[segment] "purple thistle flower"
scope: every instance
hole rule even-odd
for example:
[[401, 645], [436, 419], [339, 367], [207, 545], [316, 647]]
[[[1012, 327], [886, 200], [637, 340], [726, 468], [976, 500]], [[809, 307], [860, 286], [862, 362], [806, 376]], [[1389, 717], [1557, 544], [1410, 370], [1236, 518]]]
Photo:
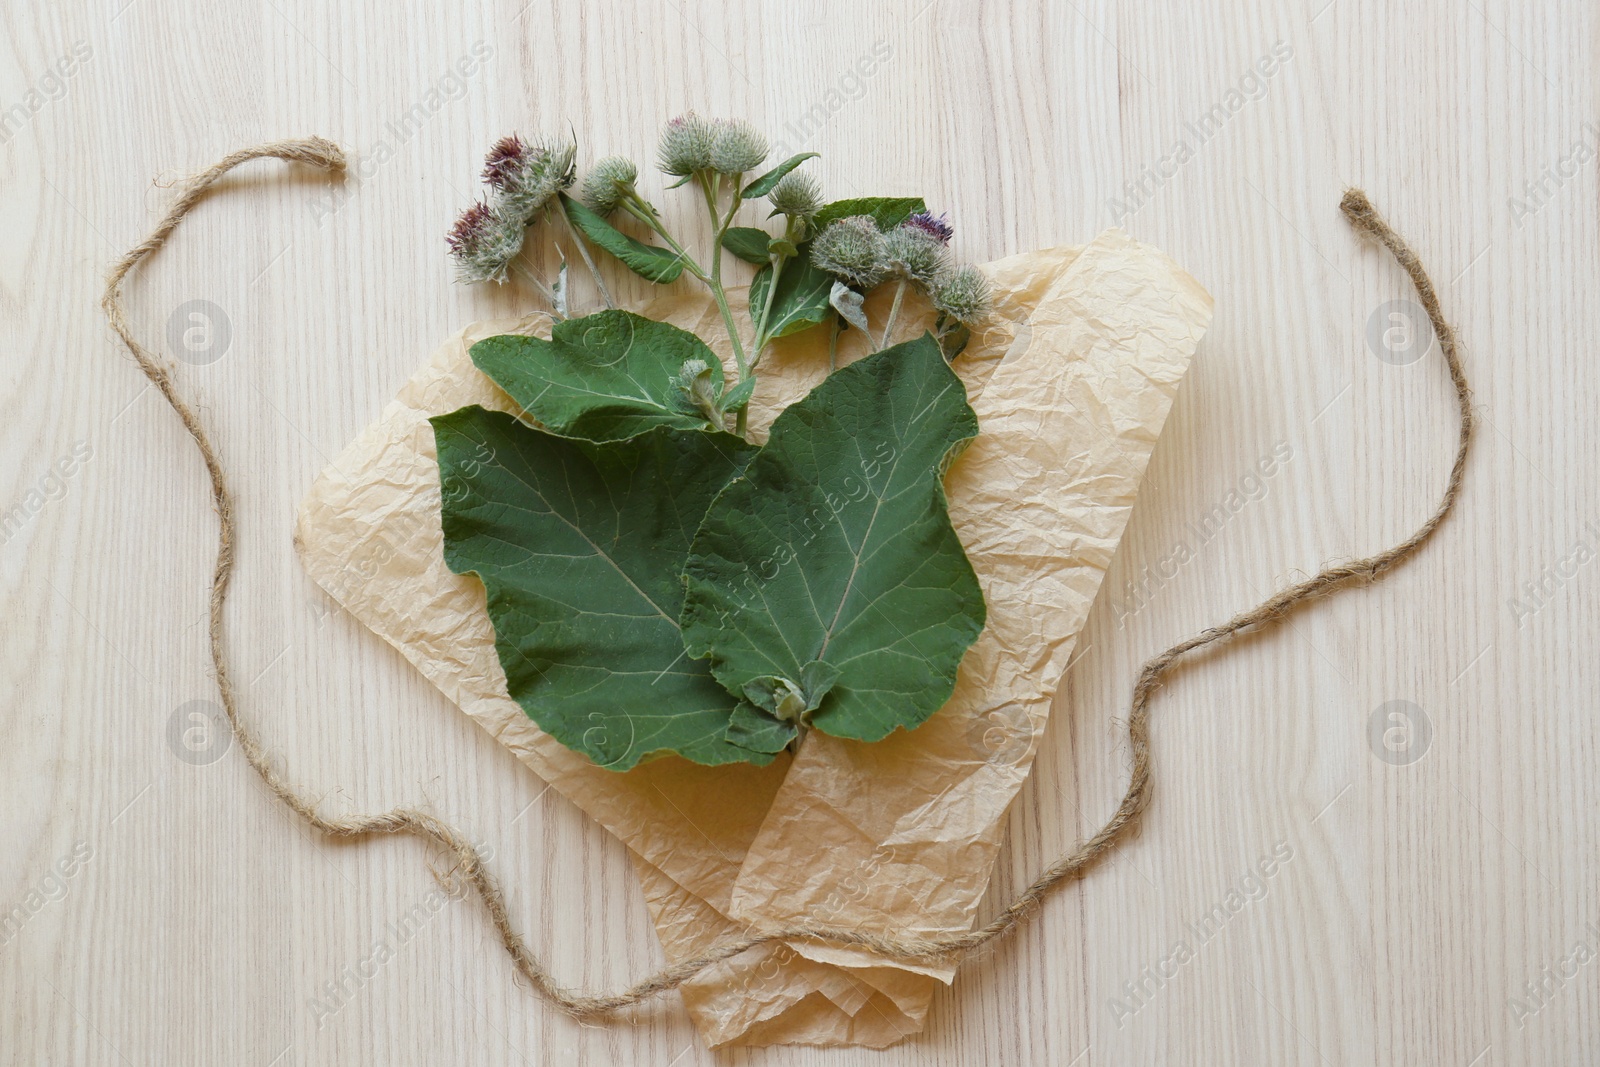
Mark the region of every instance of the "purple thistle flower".
[[513, 134], [502, 138], [494, 144], [486, 157], [482, 177], [490, 186], [504, 191], [514, 184], [520, 170], [527, 160], [529, 150], [527, 144], [517, 135]]
[[477, 202], [462, 213], [447, 236], [447, 240], [451, 253], [459, 257], [470, 256], [483, 245], [498, 221], [487, 203]]
[[937, 239], [943, 244], [948, 244], [953, 236], [953, 228], [947, 220], [947, 215], [943, 213], [936, 217], [930, 212], [924, 211], [909, 216], [905, 221], [904, 225], [918, 229]]

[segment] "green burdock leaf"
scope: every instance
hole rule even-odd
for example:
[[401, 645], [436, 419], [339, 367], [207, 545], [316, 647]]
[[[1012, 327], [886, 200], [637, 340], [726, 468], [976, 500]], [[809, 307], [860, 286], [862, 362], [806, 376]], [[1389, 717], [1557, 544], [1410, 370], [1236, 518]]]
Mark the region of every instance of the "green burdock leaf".
[[791, 723], [781, 721], [768, 713], [745, 703], [738, 706], [732, 714], [725, 737], [728, 742], [753, 751], [774, 754], [782, 751], [798, 733], [797, 727]]
[[722, 243], [724, 248], [739, 258], [753, 264], [764, 265], [768, 263], [768, 249], [771, 238], [767, 231], [754, 227], [731, 227], [725, 232]]
[[807, 159], [819, 156], [818, 152], [803, 152], [792, 156], [750, 183], [742, 192], [741, 199], [755, 199], [766, 195], [772, 191], [781, 179]]
[[671, 325], [617, 309], [556, 323], [550, 340], [520, 335], [501, 335], [475, 343], [469, 352], [475, 365], [499, 385], [534, 420], [555, 434], [593, 441], [622, 440], [659, 426], [683, 430], [716, 429], [681, 385], [683, 364], [698, 358], [709, 371], [713, 395], [720, 395], [725, 382], [721, 361], [698, 336]]
[[[950, 697], [960, 659], [982, 629], [986, 615], [981, 589], [949, 518], [941, 479], [951, 457], [977, 433], [977, 421], [959, 381], [931, 336], [924, 335], [841, 368], [775, 420], [766, 447], [713, 501], [688, 554], [682, 635], [691, 656], [709, 658], [712, 672], [729, 692], [743, 696], [775, 722], [797, 717], [834, 736], [870, 741], [921, 723]], [[766, 719], [742, 711], [738, 736], [753, 736]]]
[[866, 197], [835, 201], [821, 208], [813, 220], [813, 232], [819, 231], [837, 219], [860, 215], [867, 215], [872, 217], [880, 230], [886, 231], [898, 226], [913, 214], [926, 211], [926, 204], [921, 197]]
[[[770, 762], [773, 748], [745, 748], [724, 739], [738, 701], [715, 681], [705, 662], [687, 657], [678, 622], [683, 596], [680, 574], [692, 537], [711, 499], [747, 465], [756, 448], [730, 434], [656, 429], [625, 441], [602, 444], [560, 438], [527, 426], [510, 415], [472, 406], [432, 419], [439, 456], [446, 563], [456, 573], [475, 573], [482, 581], [510, 694], [543, 731], [604, 767], [625, 771], [654, 754], [676, 752], [697, 763]], [[771, 742], [770, 730], [751, 734], [758, 746]]]
[[571, 222], [590, 240], [642, 277], [659, 284], [671, 283], [679, 277], [684, 267], [684, 259], [672, 250], [644, 243], [616, 229], [603, 217], [587, 208], [582, 202], [562, 193], [561, 202]]
[[[835, 278], [811, 263], [811, 244], [808, 240], [797, 247], [795, 257], [785, 264], [774, 295], [767, 333], [772, 338], [787, 336], [826, 321], [835, 311], [830, 299]], [[882, 231], [897, 226], [912, 214], [927, 210], [921, 197], [868, 197], [833, 202], [822, 208], [811, 223], [811, 232], [817, 232], [836, 219], [856, 215], [870, 215]], [[751, 308], [763, 307], [773, 270], [768, 265], [758, 271], [752, 281], [749, 299]]]
[[[810, 245], [808, 241], [798, 246], [797, 256], [785, 263], [774, 294], [767, 324], [767, 336], [773, 338], [789, 335], [823, 322], [833, 311], [829, 298], [834, 280], [833, 276], [815, 267], [810, 261]], [[749, 298], [751, 308], [760, 309], [765, 305], [767, 291], [771, 287], [772, 269], [769, 264], [757, 272], [751, 284]]]

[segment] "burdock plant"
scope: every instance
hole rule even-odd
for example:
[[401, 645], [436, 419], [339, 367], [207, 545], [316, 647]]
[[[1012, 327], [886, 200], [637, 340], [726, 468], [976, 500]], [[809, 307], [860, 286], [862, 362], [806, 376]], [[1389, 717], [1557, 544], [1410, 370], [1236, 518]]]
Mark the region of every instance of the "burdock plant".
[[[919, 291], [938, 312], [933, 334], [950, 358], [959, 352], [969, 326], [988, 312], [988, 287], [977, 268], [957, 265], [949, 251], [953, 228], [916, 198], [863, 198], [825, 204], [817, 178], [798, 168], [816, 153], [797, 154], [758, 175], [770, 149], [765, 135], [743, 119], [707, 118], [690, 111], [667, 122], [660, 131], [655, 158], [660, 172], [697, 191], [710, 229], [709, 253], [699, 257], [667, 227], [660, 212], [638, 189], [639, 166], [623, 155], [601, 158], [578, 184], [574, 141], [506, 136], [492, 147], [482, 171], [490, 196], [464, 213], [448, 239], [463, 281], [506, 281], [513, 272], [525, 275], [550, 299], [557, 319], [568, 317], [565, 253], [557, 281], [550, 285], [517, 264], [527, 228], [543, 220], [557, 221], [570, 231], [609, 308], [614, 305], [590, 253], [591, 243], [651, 282], [670, 285], [685, 271], [707, 288], [716, 304], [732, 351], [737, 378], [711, 386], [710, 371], [697, 372], [675, 386], [679, 399], [714, 422], [725, 413], [740, 436], [746, 434], [746, 409], [762, 357], [774, 339], [826, 322], [830, 328], [830, 366], [841, 329], [860, 328], [877, 351], [889, 346], [907, 291]], [[746, 324], [736, 321], [724, 282], [725, 253], [759, 267], [750, 289]], [[875, 330], [868, 320], [863, 301], [872, 290], [893, 284], [889, 311]], [[735, 224], [741, 211], [763, 198], [782, 229]], [[649, 243], [618, 228], [621, 221], [643, 227], [659, 244]]]
[[[673, 233], [639, 187], [640, 167], [621, 155], [600, 159], [579, 182], [571, 140], [503, 138], [484, 163], [488, 199], [467, 209], [448, 238], [463, 279], [497, 281], [525, 273], [548, 295], [556, 321], [548, 338], [509, 334], [473, 344], [471, 360], [514, 401], [517, 416], [473, 406], [434, 418], [446, 563], [483, 581], [509, 693], [549, 735], [618, 771], [667, 752], [704, 764], [766, 763], [810, 729], [865, 742], [922, 722], [950, 697], [959, 661], [984, 624], [983, 595], [946, 510], [941, 482], [949, 461], [978, 430], [950, 361], [990, 302], [982, 272], [951, 259], [951, 226], [916, 197], [869, 197], [826, 203], [804, 152], [769, 166], [767, 138], [744, 120], [705, 118], [688, 112], [662, 127], [656, 151], [658, 169], [699, 201], [710, 236], [691, 240]], [[731, 372], [701, 336], [616, 308], [570, 317], [564, 253], [559, 278], [549, 286], [517, 263], [528, 227], [544, 222], [571, 236], [610, 306], [591, 245], [653, 284], [670, 285], [686, 273], [710, 291], [734, 358]], [[747, 440], [747, 414], [762, 358], [776, 339], [827, 324], [831, 371], [816, 388], [778, 415], [763, 445]], [[933, 333], [890, 347], [907, 292], [921, 293], [937, 313]], [[724, 280], [729, 255], [755, 266], [743, 319], [735, 315]], [[859, 329], [875, 351], [845, 368], [832, 367], [841, 329]], [[894, 295], [881, 324], [870, 323], [864, 298], [890, 284]], [[766, 209], [766, 225], [738, 224], [754, 208]]]

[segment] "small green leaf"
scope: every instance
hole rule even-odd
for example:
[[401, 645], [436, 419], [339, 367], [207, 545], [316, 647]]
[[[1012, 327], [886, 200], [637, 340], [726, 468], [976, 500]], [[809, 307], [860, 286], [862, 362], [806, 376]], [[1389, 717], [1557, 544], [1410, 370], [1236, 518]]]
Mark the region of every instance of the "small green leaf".
[[660, 425], [682, 430], [704, 430], [712, 427], [680, 385], [682, 365], [695, 358], [703, 362], [708, 370], [710, 396], [720, 395], [725, 380], [721, 362], [696, 334], [621, 310], [608, 310], [555, 324], [550, 340], [520, 335], [495, 336], [476, 343], [469, 351], [474, 364], [502, 388], [531, 418], [555, 434], [595, 441], [623, 440]]
[[440, 466], [445, 560], [452, 571], [481, 578], [510, 695], [545, 733], [604, 767], [624, 771], [658, 753], [676, 752], [697, 763], [771, 762], [772, 730], [754, 731], [754, 748], [726, 740], [738, 701], [717, 684], [704, 662], [686, 657], [678, 620], [683, 593], [680, 575], [687, 548], [709, 502], [749, 461], [756, 449], [733, 435], [657, 429], [623, 442], [600, 444], [554, 437], [503, 413], [472, 406], [432, 419]]
[[748, 377], [721, 397], [720, 405], [722, 412], [735, 412], [747, 406], [754, 392], [757, 380], [753, 377]]
[[734, 710], [724, 737], [729, 743], [752, 751], [775, 754], [782, 751], [798, 733], [798, 729], [794, 724], [781, 721], [767, 713], [747, 703], [742, 703]]
[[774, 238], [769, 242], [767, 250], [769, 256], [776, 255], [788, 258], [793, 258], [798, 255], [798, 250], [796, 245], [786, 238]]
[[939, 342], [946, 359], [952, 361], [964, 351], [970, 340], [971, 330], [964, 324], [957, 323], [953, 328], [940, 335]]
[[562, 204], [573, 224], [595, 244], [613, 256], [636, 273], [650, 281], [665, 284], [675, 281], [684, 269], [684, 261], [678, 254], [668, 249], [642, 242], [616, 229], [605, 219], [568, 195], [562, 194]]
[[768, 247], [771, 240], [770, 235], [764, 230], [753, 227], [730, 227], [723, 236], [723, 247], [738, 258], [757, 265], [764, 265], [768, 263]]
[[[767, 336], [773, 338], [787, 336], [825, 321], [832, 312], [829, 297], [834, 280], [833, 276], [815, 267], [810, 260], [810, 247], [809, 243], [800, 245], [797, 257], [786, 262], [778, 280], [767, 325]], [[772, 268], [768, 265], [756, 273], [750, 288], [750, 307], [757, 308], [763, 307], [771, 282]]]
[[753, 181], [742, 193], [742, 199], [754, 199], [768, 195], [782, 178], [806, 160], [820, 155], [815, 152], [802, 152], [791, 157]]
[[886, 231], [900, 225], [909, 216], [926, 210], [926, 204], [921, 197], [867, 197], [836, 201], [823, 207], [812, 221], [817, 232], [836, 219], [859, 215], [867, 215], [872, 217], [880, 230]]
[[753, 705], [785, 722], [805, 722], [838, 680], [839, 671], [830, 664], [820, 661], [812, 661], [801, 670], [798, 681], [776, 676], [760, 676], [744, 684], [745, 698]]
[[712, 672], [729, 692], [754, 701], [770, 694], [773, 713], [820, 688], [821, 702], [808, 716], [812, 726], [833, 736], [872, 741], [923, 722], [951, 696], [960, 660], [984, 626], [985, 610], [981, 588], [949, 519], [941, 477], [951, 457], [978, 432], [961, 383], [927, 334], [841, 368], [777, 417], [763, 451], [713, 501], [692, 544], [685, 567], [683, 638], [691, 656], [709, 658]]

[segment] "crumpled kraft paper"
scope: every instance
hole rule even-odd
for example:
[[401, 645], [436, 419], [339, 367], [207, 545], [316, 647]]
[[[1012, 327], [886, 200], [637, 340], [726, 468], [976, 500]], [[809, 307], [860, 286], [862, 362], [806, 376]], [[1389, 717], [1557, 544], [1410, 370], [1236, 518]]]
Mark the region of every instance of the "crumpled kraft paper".
[[[809, 733], [798, 754], [765, 767], [699, 767], [672, 756], [620, 774], [599, 768], [543, 734], [507, 695], [479, 582], [450, 573], [443, 563], [438, 474], [429, 417], [473, 402], [504, 410], [512, 403], [469, 362], [468, 347], [483, 336], [548, 330], [547, 316], [477, 324], [443, 346], [372, 425], [322, 473], [302, 506], [295, 538], [308, 573], [357, 618], [393, 644], [449, 697], [540, 775], [630, 846], [666, 956], [681, 960], [748, 926], [806, 923], [931, 934], [970, 929], [997, 856], [1004, 812], [1027, 776], [1056, 689], [1126, 522], [1152, 448], [1212, 310], [1209, 294], [1166, 256], [1111, 229], [1087, 246], [1028, 253], [987, 266], [996, 291], [996, 313], [956, 363], [980, 421], [981, 432], [946, 479], [952, 518], [983, 585], [989, 609], [986, 629], [965, 658], [951, 702], [920, 728], [868, 745]], [[922, 1029], [936, 983], [951, 981], [954, 968], [891, 963], [858, 950], [768, 944], [709, 969], [681, 989], [685, 1003], [710, 1046], [786, 1043], [888, 1045]], [[777, 412], [815, 385], [826, 371], [826, 334], [820, 328], [780, 342], [764, 360], [751, 414], [752, 437], [760, 437]], [[661, 298], [641, 311], [698, 333], [716, 346], [721, 322], [709, 299], [693, 294]], [[931, 312], [908, 299], [897, 335], [913, 337], [931, 322]], [[865, 354], [857, 331], [840, 344], [841, 363]], [[874, 324], [887, 310], [881, 293], [867, 303]]]

